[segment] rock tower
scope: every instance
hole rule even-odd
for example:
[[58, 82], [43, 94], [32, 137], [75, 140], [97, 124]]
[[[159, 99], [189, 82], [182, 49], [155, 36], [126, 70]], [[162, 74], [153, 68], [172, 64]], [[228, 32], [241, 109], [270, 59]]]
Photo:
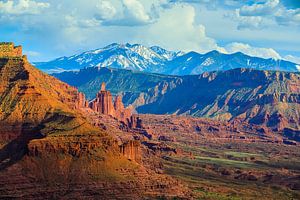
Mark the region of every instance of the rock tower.
[[100, 90], [97, 94], [95, 99], [89, 103], [89, 107], [96, 112], [107, 115], [111, 115], [111, 116], [116, 118], [121, 121], [126, 122], [128, 118], [129, 119], [132, 113], [132, 109], [130, 108], [125, 108], [123, 103], [122, 102], [122, 96], [119, 95], [115, 97], [114, 102], [112, 96], [110, 92], [106, 90], [106, 86], [104, 82], [101, 85]]

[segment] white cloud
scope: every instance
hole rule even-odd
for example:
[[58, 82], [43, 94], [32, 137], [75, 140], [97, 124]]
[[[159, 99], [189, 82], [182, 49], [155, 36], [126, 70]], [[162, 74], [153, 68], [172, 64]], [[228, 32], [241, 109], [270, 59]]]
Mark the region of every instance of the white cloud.
[[284, 9], [280, 9], [276, 14], [276, 20], [278, 24], [287, 26], [290, 25], [300, 25], [300, 8], [298, 9], [290, 9], [288, 10]]
[[40, 53], [35, 51], [24, 51], [24, 54], [30, 57], [35, 57], [40, 55]]
[[[251, 55], [267, 57], [278, 57], [278, 54], [270, 49], [258, 48], [248, 45], [225, 45], [229, 42], [238, 41], [246, 43], [272, 47], [282, 51], [297, 55], [299, 46], [298, 37], [299, 29], [295, 28], [299, 18], [299, 10], [287, 10], [279, 4], [274, 10], [276, 12], [261, 16], [240, 16], [237, 8], [242, 8], [242, 1], [234, 0], [180, 0], [174, 0], [172, 4], [169, 0], [88, 0], [74, 0], [70, 1], [52, 0], [0, 0], [0, 30], [2, 40], [13, 40], [17, 43], [30, 47], [31, 50], [42, 53], [32, 58], [36, 60], [44, 60], [64, 55], [70, 55], [94, 48], [98, 48], [113, 42], [126, 43], [139, 43], [147, 45], [158, 45], [172, 50], [197, 51], [201, 53], [216, 49], [222, 52], [242, 51]], [[278, 26], [275, 20], [289, 27]], [[231, 18], [224, 17], [227, 13], [231, 13]], [[224, 48], [216, 41], [222, 41]], [[289, 60], [294, 59], [288, 56]]]
[[123, 3], [125, 7], [125, 15], [134, 20], [146, 23], [151, 19], [149, 15], [146, 13], [145, 9], [142, 4], [142, 3], [136, 0], [123, 0]]
[[280, 55], [274, 49], [270, 48], [266, 48], [254, 47], [248, 44], [247, 44], [235, 42], [233, 43], [227, 44], [225, 48], [229, 54], [230, 53], [241, 52], [251, 56], [258, 57], [267, 58], [282, 59]]
[[[160, 17], [156, 23], [152, 24], [144, 31], [143, 31], [139, 37], [141, 38], [149, 44], [154, 44], [163, 46], [163, 47], [175, 50], [181, 50], [188, 51], [193, 50], [201, 52], [206, 52], [214, 49], [218, 49], [220, 51], [224, 51], [224, 49], [218, 46], [215, 40], [211, 38], [206, 35], [206, 31], [204, 26], [196, 23], [195, 18], [196, 15], [194, 7], [186, 4], [176, 4], [166, 9], [162, 10], [160, 13]], [[147, 33], [147, 37], [143, 36]]]
[[261, 16], [268, 15], [274, 12], [274, 8], [276, 8], [279, 4], [280, 1], [278, 0], [268, 0], [264, 3], [256, 3], [252, 5], [246, 5], [242, 6], [239, 10], [239, 14], [242, 16]]
[[265, 26], [266, 23], [265, 22], [263, 18], [259, 16], [250, 16], [244, 17], [246, 16], [240, 16], [239, 13], [237, 13], [236, 18], [238, 21], [238, 25], [237, 27], [239, 30], [244, 29], [260, 29]]
[[[133, 26], [146, 25], [155, 21], [152, 16], [151, 14], [152, 10], [151, 9], [147, 10], [145, 8], [141, 2], [142, 1], [136, 0], [124, 0], [120, 1], [116, 1], [114, 6], [111, 2], [105, 1], [99, 1], [101, 2], [97, 5], [98, 11], [99, 12], [95, 15], [96, 19], [100, 20], [102, 23], [102, 25], [115, 26]], [[120, 6], [115, 6], [119, 4]]]
[[239, 23], [238, 28], [241, 29], [247, 28], [251, 29], [255, 28], [260, 29], [276, 24], [285, 26], [294, 25], [300, 25], [300, 8], [293, 9], [289, 9], [285, 7], [283, 1], [281, 2], [278, 0], [268, 0], [263, 3], [259, 2], [251, 5], [245, 5], [240, 8], [236, 9], [236, 19]]
[[100, 20], [104, 20], [113, 19], [115, 16], [117, 12], [116, 8], [113, 6], [111, 2], [107, 1], [100, 1], [96, 6], [98, 9], [99, 13], [96, 14], [97, 16]]
[[32, 14], [40, 14], [42, 10], [49, 7], [50, 5], [49, 3], [37, 2], [33, 0], [21, 0], [15, 1], [9, 0], [6, 2], [0, 1], [0, 13], [5, 14], [13, 15]]

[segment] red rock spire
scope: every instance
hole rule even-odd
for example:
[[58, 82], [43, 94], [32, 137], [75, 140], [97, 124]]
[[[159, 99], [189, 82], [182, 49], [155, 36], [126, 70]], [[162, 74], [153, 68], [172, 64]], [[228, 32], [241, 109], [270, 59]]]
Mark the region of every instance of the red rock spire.
[[106, 86], [105, 82], [102, 82], [101, 86], [101, 90], [99, 91], [106, 91]]
[[112, 96], [110, 92], [106, 90], [106, 86], [104, 82], [101, 84], [101, 88], [100, 90], [97, 94], [95, 99], [90, 103], [89, 107], [95, 111], [101, 113], [101, 114], [110, 115], [122, 121], [126, 122], [130, 117], [132, 112], [132, 108], [125, 108], [123, 103], [122, 102], [122, 96], [120, 95], [116, 96], [115, 100], [113, 102]]

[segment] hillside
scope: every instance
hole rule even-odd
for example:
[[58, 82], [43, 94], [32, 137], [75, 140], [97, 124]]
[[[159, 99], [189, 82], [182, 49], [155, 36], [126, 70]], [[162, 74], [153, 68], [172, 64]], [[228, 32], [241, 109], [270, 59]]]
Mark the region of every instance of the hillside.
[[127, 71], [127, 70], [89, 68], [75, 72], [66, 72], [53, 75], [58, 78], [72, 85], [77, 87], [89, 97], [93, 97], [96, 92], [94, 87], [103, 81], [107, 83], [107, 87], [115, 94], [119, 92], [123, 92], [125, 103], [134, 105], [139, 113], [170, 114], [190, 115], [225, 120], [239, 119], [253, 123], [265, 125], [269, 127], [280, 129], [289, 127], [299, 129], [300, 112], [299, 101], [299, 78], [299, 73], [294, 73], [270, 71], [261, 71], [249, 69], [237, 69], [225, 71], [205, 73], [199, 75], [178, 77]]
[[267, 59], [249, 56], [239, 52], [231, 54], [224, 54], [217, 51], [213, 51], [203, 54], [195, 52], [189, 52], [185, 53], [181, 51], [177, 52], [167, 50], [157, 46], [148, 47], [138, 44], [120, 44], [114, 43], [105, 47], [85, 52], [67, 57], [63, 57], [47, 62], [39, 62], [35, 63], [36, 67], [48, 73], [51, 73], [74, 70], [78, 70], [90, 67], [104, 67], [120, 69], [125, 69], [137, 71], [174, 75], [187, 75], [200, 74], [204, 72], [235, 69], [236, 68], [248, 68], [260, 70], [275, 70], [297, 72], [300, 70], [299, 64], [294, 63], [283, 60]]
[[[20, 52], [13, 52], [14, 46], [10, 43], [4, 43], [5, 48], [9, 50], [0, 55], [0, 164], [0, 198], [25, 199], [51, 199], [64, 198], [68, 199], [81, 198], [85, 199], [91, 197], [95, 198], [116, 199], [121, 197], [125, 199], [138, 199], [142, 197], [158, 197], [162, 195], [173, 197], [186, 195], [184, 186], [167, 176], [157, 174], [136, 161], [127, 158], [126, 152], [133, 152], [138, 148], [117, 142], [113, 129], [106, 130], [95, 127], [81, 109], [80, 94], [76, 89], [34, 68]], [[123, 152], [119, 151], [122, 146]]]

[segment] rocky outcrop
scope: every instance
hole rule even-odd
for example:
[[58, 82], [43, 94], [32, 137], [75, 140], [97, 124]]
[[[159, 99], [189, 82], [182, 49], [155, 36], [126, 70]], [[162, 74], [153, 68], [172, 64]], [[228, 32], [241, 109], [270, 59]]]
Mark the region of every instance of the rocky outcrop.
[[135, 141], [131, 140], [131, 141], [126, 142], [119, 146], [120, 150], [120, 153], [130, 160], [132, 160], [138, 162], [138, 163], [141, 162], [142, 158], [141, 157], [141, 145], [140, 141]]
[[248, 143], [254, 143], [258, 142], [265, 143], [282, 143], [284, 138], [289, 131], [290, 139], [294, 138], [298, 134], [296, 131], [286, 130], [284, 137], [277, 133], [266, 127], [247, 123], [242, 121], [222, 122], [216, 120], [212, 120], [203, 118], [199, 118], [179, 116], [171, 115], [149, 115], [139, 114], [139, 118], [143, 124], [143, 130], [148, 133], [151, 133], [152, 139], [157, 140], [161, 143], [168, 142], [176, 142], [180, 141], [180, 138], [187, 137], [194, 141], [203, 140], [210, 140], [224, 142], [236, 141]]
[[0, 57], [21, 57], [23, 56], [22, 51], [22, 47], [20, 46], [14, 46], [14, 43], [7, 42], [3, 42], [1, 43], [0, 44]]
[[82, 108], [88, 107], [88, 102], [85, 97], [84, 93], [80, 92], [79, 92], [77, 96], [76, 105], [76, 107], [77, 109]]
[[112, 96], [110, 92], [105, 90], [105, 83], [102, 83], [101, 88], [101, 89], [97, 94], [95, 99], [89, 103], [89, 107], [95, 111], [100, 113], [103, 114], [108, 115], [115, 116], [115, 110], [113, 106]]
[[128, 121], [129, 128], [134, 129], [139, 129], [143, 128], [142, 121], [138, 115], [134, 114], [135, 115], [132, 115]]
[[122, 96], [118, 95], [115, 98], [113, 102], [113, 98], [112, 95], [109, 90], [108, 92], [106, 89], [105, 83], [101, 83], [101, 90], [97, 93], [96, 98], [89, 103], [89, 107], [96, 112], [101, 113], [99, 114], [109, 115], [116, 118], [121, 121], [126, 122], [130, 117], [132, 113], [132, 108], [130, 107], [125, 108], [122, 102]]
[[[55, 199], [60, 198], [65, 199], [141, 199], [145, 197], [156, 198], [165, 195], [171, 197], [186, 196], [186, 187], [178, 187], [178, 181], [166, 176], [159, 175], [137, 163], [139, 159], [139, 143], [133, 142], [124, 143], [119, 147], [117, 140], [113, 136], [114, 132], [110, 132], [95, 126], [89, 121], [83, 110], [91, 111], [86, 102], [85, 96], [76, 89], [38, 70], [28, 62], [25, 57], [20, 57], [18, 52], [7, 53], [3, 51], [0, 61], [0, 199]], [[126, 108], [122, 106], [120, 97], [113, 103], [111, 94], [103, 86], [96, 99], [94, 108], [105, 117], [120, 123], [107, 115], [113, 114], [115, 118], [116, 108], [127, 117]], [[103, 127], [112, 125], [103, 123]]]
[[41, 139], [37, 139], [33, 140], [28, 143], [28, 155], [33, 156], [45, 156], [51, 153], [54, 154], [59, 154], [70, 155], [76, 157], [82, 157], [93, 154], [93, 152], [103, 149], [109, 150], [113, 150], [117, 148], [117, 144], [116, 141], [110, 138], [104, 138], [100, 136], [94, 135], [88, 135], [84, 137], [80, 135], [71, 135], [69, 136], [49, 137]]

